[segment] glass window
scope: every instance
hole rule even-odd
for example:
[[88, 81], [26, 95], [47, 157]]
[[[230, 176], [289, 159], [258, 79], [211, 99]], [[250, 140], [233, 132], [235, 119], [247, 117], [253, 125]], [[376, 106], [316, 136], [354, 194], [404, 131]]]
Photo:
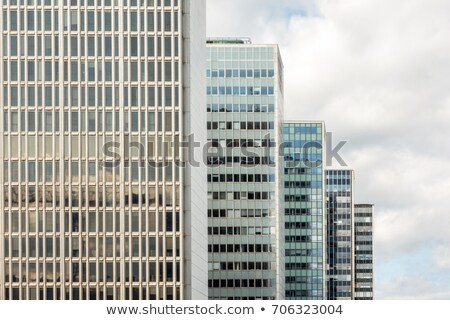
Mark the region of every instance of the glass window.
[[33, 61], [28, 61], [28, 81], [35, 81], [35, 62]]
[[131, 105], [133, 106], [137, 106], [138, 104], [138, 88], [136, 87], [132, 87], [131, 90]]
[[102, 46], [101, 35], [98, 39], [97, 37], [97, 55], [100, 56], [102, 55]]
[[78, 54], [78, 46], [77, 37], [75, 36], [73, 37], [71, 37], [71, 55], [73, 56], [77, 56]]
[[45, 87], [45, 106], [52, 106], [52, 87]]
[[95, 81], [95, 62], [88, 62], [88, 81]]
[[105, 31], [111, 31], [111, 25], [112, 27], [111, 20], [111, 12], [105, 12], [104, 15], [104, 21], [105, 27]]
[[88, 27], [88, 31], [95, 31], [95, 16], [93, 11], [88, 11], [87, 15]]
[[78, 22], [77, 21], [77, 11], [73, 10], [72, 10], [70, 14], [71, 26], [71, 31], [77, 31]]
[[171, 37], [165, 37], [164, 40], [164, 51], [166, 56], [171, 56], [172, 54], [172, 41]]
[[35, 112], [33, 111], [29, 111], [28, 114], [28, 131], [35, 131]]
[[137, 12], [131, 12], [130, 15], [131, 31], [137, 31], [137, 23], [138, 21], [137, 16]]
[[18, 130], [18, 113], [16, 112], [11, 112], [11, 116], [10, 129], [12, 132], [17, 132]]
[[51, 11], [45, 11], [44, 14], [44, 30], [47, 31], [51, 31], [51, 24], [52, 20]]
[[169, 107], [172, 106], [172, 87], [165, 87], [165, 91], [164, 89], [165, 95], [165, 105]]
[[34, 56], [35, 52], [35, 40], [34, 36], [28, 36], [28, 55], [30, 56]]
[[88, 112], [88, 128], [89, 132], [95, 132], [95, 112]]
[[106, 61], [105, 64], [105, 71], [104, 73], [105, 77], [105, 81], [112, 81], [112, 62]]
[[105, 42], [104, 55], [108, 57], [112, 56], [112, 38], [107, 36], [105, 38]]
[[137, 56], [138, 54], [138, 46], [137, 42], [138, 43], [137, 39], [139, 38], [135, 37], [132, 37], [130, 38], [131, 46], [131, 56]]
[[112, 112], [106, 112], [105, 115], [105, 131], [112, 131], [113, 125]]
[[[13, 36], [13, 34], [10, 38], [10, 54], [14, 56], [16, 56], [18, 52], [17, 43], [17, 36]], [[6, 41], [5, 44], [6, 46]]]
[[[103, 79], [103, 65], [101, 61], [98, 61], [97, 68], [97, 81], [102, 81]], [[99, 90], [99, 95], [101, 95], [101, 90]], [[100, 105], [101, 105], [100, 101], [99, 104]]]
[[28, 89], [28, 106], [35, 106], [35, 92], [34, 87], [31, 87], [31, 85]]
[[171, 12], [165, 12], [164, 15], [164, 25], [165, 31], [171, 31]]
[[172, 113], [170, 112], [166, 112], [165, 115], [165, 131], [172, 131]]
[[[10, 105], [13, 106], [18, 106], [18, 88], [14, 86], [12, 86], [10, 90]], [[6, 86], [5, 89], [7, 89]], [[7, 99], [6, 96], [5, 99]], [[6, 102], [5, 104], [7, 104]]]
[[98, 31], [102, 31], [102, 12], [98, 12], [97, 15], [97, 27]]
[[137, 112], [132, 112], [131, 115], [131, 126], [132, 132], [138, 132], [139, 130], [139, 113]]
[[11, 61], [10, 64], [10, 77], [11, 81], [17, 81], [18, 79], [18, 66], [17, 61]]
[[78, 87], [72, 87], [71, 90], [71, 105], [73, 106], [77, 106], [79, 105], [78, 94]]
[[128, 17], [127, 12], [124, 12], [123, 17], [123, 31], [128, 31]]
[[[52, 182], [53, 178], [53, 163], [50, 161], [45, 161], [45, 181], [48, 182]], [[46, 201], [50, 200], [47, 198]], [[46, 194], [46, 198], [47, 196], [48, 197], [47, 193]]]
[[172, 81], [172, 64], [169, 60], [169, 62], [165, 62], [165, 71], [164, 75], [165, 77], [165, 81]]
[[148, 115], [148, 122], [147, 120], [148, 127], [148, 131], [155, 131], [155, 116], [154, 112], [149, 112]]
[[105, 106], [112, 106], [112, 88], [110, 87], [106, 87], [105, 90]]
[[88, 106], [95, 106], [95, 89], [97, 88], [93, 87], [89, 87], [88, 90]]
[[78, 63], [76, 62], [71, 62], [71, 67], [70, 71], [71, 81], [78, 81]]
[[52, 81], [52, 63], [47, 61], [45, 63], [45, 72], [44, 81]]
[[71, 131], [76, 132], [78, 132], [79, 128], [78, 117], [78, 112], [74, 111], [72, 112], [71, 113]]
[[52, 113], [50, 112], [45, 112], [45, 131], [48, 132], [52, 132]]
[[156, 54], [155, 53], [154, 37], [148, 37], [147, 50], [147, 52], [148, 56], [152, 57]]
[[88, 56], [92, 57], [95, 56], [95, 38], [90, 36], [89, 38], [88, 36]]
[[45, 56], [51, 56], [52, 54], [52, 36], [45, 36]]
[[132, 62], [131, 61], [130, 66], [131, 81], [138, 81], [138, 63], [136, 62]]
[[151, 32], [154, 31], [154, 11], [149, 11], [147, 14], [147, 31]]
[[34, 19], [34, 11], [28, 11], [27, 14], [27, 25], [28, 31], [34, 31], [35, 20]]

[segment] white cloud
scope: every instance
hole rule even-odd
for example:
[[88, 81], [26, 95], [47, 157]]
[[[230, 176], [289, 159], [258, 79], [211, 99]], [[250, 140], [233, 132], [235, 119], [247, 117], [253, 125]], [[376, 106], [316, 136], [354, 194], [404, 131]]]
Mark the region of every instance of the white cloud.
[[[376, 247], [380, 265], [395, 260], [398, 252], [407, 253], [418, 245], [427, 244], [442, 257], [441, 264], [448, 267], [450, 252], [441, 248], [450, 246], [450, 234], [447, 230], [450, 220], [447, 203], [450, 195], [450, 124], [450, 54], [450, 18], [450, 2], [446, 0], [393, 0], [389, 1], [369, 0], [270, 1], [266, 0], [208, 0], [208, 27], [210, 36], [251, 36], [255, 42], [280, 44], [285, 67], [285, 106], [286, 118], [326, 120], [327, 129], [333, 131], [336, 139], [350, 140], [343, 153], [345, 161], [356, 170], [357, 184], [357, 200], [376, 203]], [[405, 282], [383, 287], [387, 297], [424, 297], [428, 283], [423, 279], [424, 292], [419, 285], [407, 285], [408, 290], [395, 293]], [[435, 296], [450, 298], [450, 288], [443, 286]], [[443, 246], [436, 249], [437, 243]]]
[[391, 281], [383, 281], [375, 284], [378, 288], [378, 293], [375, 294], [375, 299], [404, 300], [446, 300], [450, 295], [450, 289], [443, 285], [437, 285], [428, 281], [423, 277], [404, 277]]
[[447, 245], [439, 245], [435, 250], [434, 254], [434, 258], [435, 264], [436, 266], [443, 269], [447, 269], [447, 273], [450, 269], [450, 247]]

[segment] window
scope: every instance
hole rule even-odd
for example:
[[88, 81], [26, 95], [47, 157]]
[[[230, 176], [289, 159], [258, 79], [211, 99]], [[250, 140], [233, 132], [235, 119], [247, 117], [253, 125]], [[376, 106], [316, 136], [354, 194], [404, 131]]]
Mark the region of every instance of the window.
[[88, 81], [95, 81], [95, 62], [88, 62]]
[[105, 105], [108, 106], [112, 106], [112, 97], [113, 99], [112, 92], [112, 88], [110, 87], [106, 87], [105, 90]]
[[[18, 52], [17, 45], [17, 36], [11, 36], [10, 39], [10, 54], [14, 56], [16, 56]], [[6, 41], [5, 44], [6, 46]]]
[[131, 31], [137, 31], [137, 24], [138, 20], [137, 16], [137, 12], [131, 12], [130, 15]]
[[88, 11], [87, 15], [88, 27], [88, 31], [95, 31], [95, 16], [93, 11]]
[[11, 61], [10, 66], [10, 77], [11, 81], [17, 81], [18, 79], [18, 66], [17, 61]]
[[113, 126], [113, 123], [112, 112], [106, 112], [105, 115], [105, 131], [114, 131], [112, 130]]
[[105, 42], [104, 55], [110, 57], [112, 54], [112, 38], [107, 36], [105, 36]]
[[52, 36], [45, 36], [45, 56], [52, 56]]
[[27, 14], [28, 26], [27, 24], [28, 31], [34, 31], [34, 24], [35, 26], [34, 17], [34, 11], [28, 11]]
[[147, 14], [147, 31], [151, 32], [154, 31], [154, 14], [156, 14], [152, 11], [149, 11]]
[[95, 112], [88, 112], [88, 128], [89, 132], [95, 132]]
[[45, 74], [44, 81], [52, 81], [52, 63], [47, 61], [45, 63]]
[[72, 31], [77, 31], [78, 27], [77, 29], [78, 24], [77, 19], [77, 11], [73, 10], [70, 13], [71, 30]]
[[45, 131], [48, 132], [52, 132], [52, 114], [51, 112], [45, 112]]
[[[105, 78], [105, 81], [112, 81], [112, 63], [110, 62], [105, 62], [105, 70], [104, 74]], [[111, 94], [112, 96], [112, 93]], [[111, 98], [112, 100], [112, 97]]]
[[105, 27], [105, 31], [111, 31], [111, 25], [112, 27], [111, 20], [111, 12], [105, 12], [104, 15], [104, 21]]
[[88, 56], [92, 57], [95, 56], [95, 38], [91, 36], [89, 36], [88, 39]]
[[71, 37], [71, 55], [73, 56], [77, 56], [78, 54], [78, 46], [77, 37], [75, 36], [73, 37]]
[[136, 37], [132, 37], [130, 38], [131, 52], [131, 56], [137, 56], [138, 54], [138, 46], [137, 42], [138, 43], [137, 39], [139, 39]]
[[131, 126], [132, 132], [136, 132], [140, 131], [137, 129], [139, 128], [138, 117], [139, 113], [137, 112], [132, 112], [131, 115]]
[[51, 11], [45, 11], [44, 14], [44, 30], [47, 31], [51, 31], [51, 24], [52, 20]]
[[76, 132], [78, 132], [79, 128], [78, 117], [78, 112], [74, 111], [75, 112], [71, 112], [71, 131]]
[[164, 15], [164, 27], [165, 31], [171, 31], [171, 12], [165, 12]]
[[171, 37], [165, 37], [164, 40], [164, 54], [167, 56], [171, 56], [172, 54], [172, 41]]

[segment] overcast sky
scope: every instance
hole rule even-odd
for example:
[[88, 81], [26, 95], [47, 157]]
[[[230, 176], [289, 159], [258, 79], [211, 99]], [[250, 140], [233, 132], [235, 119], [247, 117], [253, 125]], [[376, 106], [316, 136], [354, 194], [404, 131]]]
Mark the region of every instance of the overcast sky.
[[450, 0], [327, 0], [208, 0], [208, 36], [251, 37], [254, 43], [279, 43], [285, 67], [285, 119], [326, 120], [327, 131], [333, 131], [335, 140], [349, 140], [341, 155], [350, 167], [356, 170], [356, 202], [375, 203], [375, 275], [376, 299], [450, 299], [450, 38]]

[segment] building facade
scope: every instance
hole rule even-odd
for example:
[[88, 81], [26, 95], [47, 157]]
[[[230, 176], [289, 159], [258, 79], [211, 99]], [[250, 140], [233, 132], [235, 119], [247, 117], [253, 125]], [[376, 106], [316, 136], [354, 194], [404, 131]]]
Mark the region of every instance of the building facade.
[[201, 152], [182, 150], [181, 143], [194, 133], [197, 142], [206, 143], [205, 80], [205, 0], [85, 1], [70, 0], [18, 1], [1, 1], [0, 32], [1, 65], [0, 164], [0, 299], [92, 299], [207, 299], [206, 165], [183, 166], [189, 155], [199, 157]]
[[284, 123], [284, 144], [285, 170], [284, 174], [285, 222], [286, 299], [293, 300], [322, 300], [326, 298], [325, 281], [325, 244], [324, 229], [326, 220], [325, 203], [324, 173], [325, 157], [325, 124], [321, 122], [289, 122]]
[[282, 142], [283, 88], [283, 66], [277, 45], [258, 45], [244, 39], [209, 39], [207, 47], [207, 97], [209, 154], [208, 155], [208, 201], [209, 299], [284, 299], [284, 248], [283, 219], [283, 166], [279, 148]]
[[326, 245], [327, 263], [327, 300], [350, 300], [354, 299], [354, 279], [353, 275], [354, 265], [354, 230], [353, 226], [354, 216], [354, 174], [353, 170], [326, 170], [327, 223], [326, 232], [327, 241]]
[[355, 204], [354, 212], [355, 252], [355, 270], [354, 274], [355, 280], [355, 300], [373, 300], [373, 213], [374, 205], [370, 204]]

